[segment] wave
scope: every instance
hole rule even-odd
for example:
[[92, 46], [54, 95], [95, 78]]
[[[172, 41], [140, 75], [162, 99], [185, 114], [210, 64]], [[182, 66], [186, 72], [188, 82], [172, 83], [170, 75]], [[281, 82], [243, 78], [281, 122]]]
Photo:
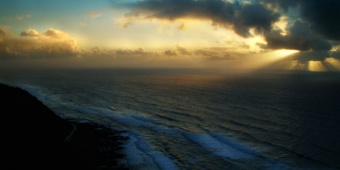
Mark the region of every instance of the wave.
[[124, 134], [123, 134], [130, 138], [129, 142], [127, 143], [125, 148], [127, 149], [125, 150], [126, 156], [126, 161], [128, 165], [129, 168], [134, 169], [147, 170], [151, 169], [170, 170], [175, 170], [179, 169], [172, 159], [167, 156], [161, 152], [153, 150], [146, 142], [143, 138], [133, 132], [128, 132]]
[[235, 139], [235, 138], [222, 136], [221, 134], [215, 134], [211, 133], [205, 134], [199, 134], [189, 133], [185, 135], [187, 139], [194, 142], [199, 144], [217, 156], [226, 157], [233, 159], [248, 159], [256, 157], [258, 154], [252, 147], [245, 144], [241, 143]]

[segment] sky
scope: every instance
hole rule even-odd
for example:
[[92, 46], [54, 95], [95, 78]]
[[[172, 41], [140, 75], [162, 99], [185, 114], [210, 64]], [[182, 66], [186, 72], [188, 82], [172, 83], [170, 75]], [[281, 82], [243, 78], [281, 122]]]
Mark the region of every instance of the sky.
[[137, 67], [148, 68], [217, 68], [234, 70], [241, 69], [273, 68], [284, 69], [318, 71], [340, 71], [340, 0], [334, 0], [165, 0], [61, 0], [57, 1], [35, 0], [0, 0], [0, 67], [5, 68], [21, 68], [115, 68]]

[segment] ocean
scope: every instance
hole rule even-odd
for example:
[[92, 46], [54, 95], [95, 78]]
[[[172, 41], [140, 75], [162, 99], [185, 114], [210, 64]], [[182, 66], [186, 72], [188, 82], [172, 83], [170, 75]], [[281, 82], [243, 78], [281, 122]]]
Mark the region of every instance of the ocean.
[[31, 93], [63, 118], [83, 122], [94, 122], [115, 129], [124, 131], [123, 135], [131, 138], [126, 144], [124, 152], [127, 156], [124, 161], [130, 169], [162, 169], [167, 170], [184, 169], [211, 170], [234, 169], [340, 169], [340, 73], [334, 72], [276, 71], [255, 71], [246, 73], [226, 72], [202, 69], [77, 69], [55, 70], [10, 71], [0, 71], [0, 82], [20, 87]]

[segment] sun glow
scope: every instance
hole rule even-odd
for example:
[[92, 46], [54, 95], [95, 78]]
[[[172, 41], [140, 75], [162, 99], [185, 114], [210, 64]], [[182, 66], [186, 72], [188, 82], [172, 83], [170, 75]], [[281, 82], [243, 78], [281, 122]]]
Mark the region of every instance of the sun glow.
[[291, 56], [290, 55], [300, 52], [297, 50], [292, 50], [284, 49], [280, 49], [282, 50], [277, 50], [275, 54], [277, 55], [275, 56], [281, 57]]

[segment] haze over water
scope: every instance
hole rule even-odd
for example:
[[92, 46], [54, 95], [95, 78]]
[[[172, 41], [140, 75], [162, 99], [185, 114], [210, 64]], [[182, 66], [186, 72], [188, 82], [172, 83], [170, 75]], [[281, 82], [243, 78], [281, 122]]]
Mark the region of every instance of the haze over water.
[[338, 103], [340, 96], [340, 74], [328, 72], [317, 73], [313, 72], [260, 71], [246, 74], [226, 73], [217, 72], [213, 70], [193, 69], [172, 70], [168, 69], [89, 69], [87, 70], [67, 70], [33, 71], [22, 72], [16, 71], [1, 75], [1, 81], [24, 88], [37, 97], [62, 117], [79, 121], [89, 121], [103, 124], [112, 128], [126, 131], [125, 135], [129, 136], [130, 140], [126, 147], [127, 156], [126, 160], [130, 168], [143, 169], [273, 169], [334, 169], [340, 167], [340, 134], [339, 127], [340, 117]]

